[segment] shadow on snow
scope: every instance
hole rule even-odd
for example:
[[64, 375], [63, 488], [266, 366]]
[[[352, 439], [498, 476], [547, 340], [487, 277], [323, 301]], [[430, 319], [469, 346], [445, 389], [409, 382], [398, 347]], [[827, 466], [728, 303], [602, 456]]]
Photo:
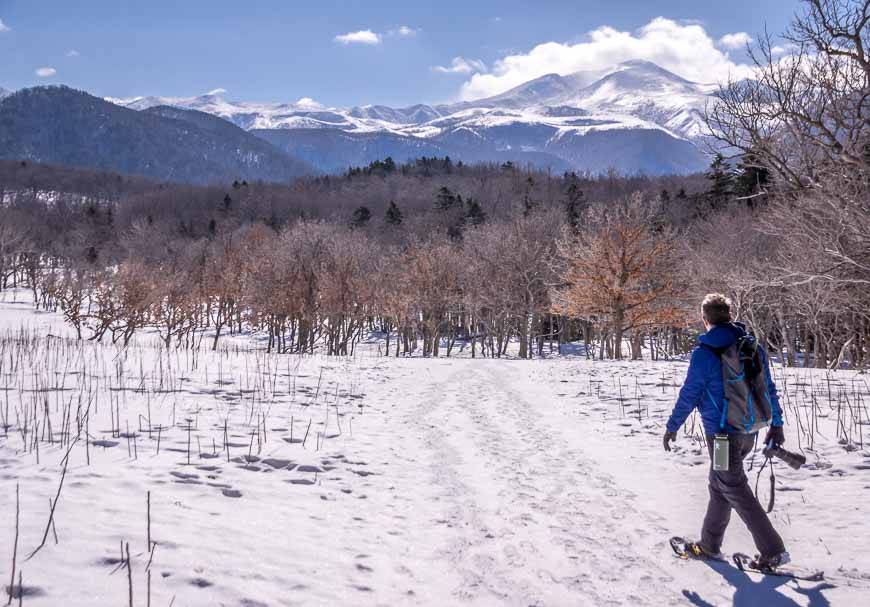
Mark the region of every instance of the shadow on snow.
[[[753, 577], [728, 564], [709, 561], [703, 562], [717, 573], [735, 589], [732, 602], [733, 607], [799, 607], [799, 603], [780, 593], [778, 589], [789, 582], [793, 582], [792, 591], [808, 598], [807, 607], [830, 607], [830, 602], [823, 596], [822, 591], [834, 588], [833, 584], [822, 582], [815, 583], [805, 582], [800, 585], [790, 578], [765, 575], [758, 577]], [[697, 607], [717, 607], [714, 603], [707, 602], [695, 591], [683, 590], [683, 594], [691, 604]]]

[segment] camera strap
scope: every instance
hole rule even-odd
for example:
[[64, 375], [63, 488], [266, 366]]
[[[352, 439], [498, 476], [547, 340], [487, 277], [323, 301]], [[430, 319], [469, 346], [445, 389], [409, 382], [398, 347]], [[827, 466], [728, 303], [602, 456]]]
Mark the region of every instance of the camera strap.
[[758, 471], [755, 486], [755, 497], [760, 502], [758, 498], [758, 487], [761, 474], [766, 466], [770, 465], [770, 479], [769, 502], [766, 511], [768, 514], [772, 512], [775, 504], [775, 475], [773, 467], [773, 461], [769, 458], [765, 458], [765, 459]]

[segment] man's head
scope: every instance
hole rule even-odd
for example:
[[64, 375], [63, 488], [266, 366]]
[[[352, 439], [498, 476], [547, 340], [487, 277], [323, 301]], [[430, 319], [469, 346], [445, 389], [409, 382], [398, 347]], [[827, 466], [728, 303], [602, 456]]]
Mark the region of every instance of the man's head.
[[705, 296], [701, 305], [701, 311], [705, 326], [708, 329], [713, 326], [730, 322], [732, 320], [730, 310], [731, 302], [725, 295], [714, 293]]

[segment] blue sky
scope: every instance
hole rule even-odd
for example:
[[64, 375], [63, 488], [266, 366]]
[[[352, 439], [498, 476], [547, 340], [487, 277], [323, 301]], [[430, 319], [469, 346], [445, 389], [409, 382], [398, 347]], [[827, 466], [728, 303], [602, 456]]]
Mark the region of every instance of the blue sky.
[[691, 79], [704, 80], [742, 69], [744, 33], [753, 38], [767, 26], [771, 32], [782, 31], [799, 4], [797, 0], [730, 0], [713, 3], [702, 0], [611, 0], [607, 2], [548, 0], [442, 0], [438, 2], [329, 0], [308, 1], [286, 0], [0, 0], [0, 87], [12, 89], [43, 84], [67, 84], [99, 95], [123, 97], [142, 95], [191, 96], [222, 88], [228, 100], [291, 101], [306, 97], [331, 106], [377, 103], [400, 105], [486, 96], [547, 72], [565, 73], [631, 58], [648, 58]]

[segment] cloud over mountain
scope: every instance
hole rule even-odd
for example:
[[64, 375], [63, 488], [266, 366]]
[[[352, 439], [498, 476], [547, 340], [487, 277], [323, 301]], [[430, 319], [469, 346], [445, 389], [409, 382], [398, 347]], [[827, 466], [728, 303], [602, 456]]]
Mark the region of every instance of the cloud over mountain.
[[486, 72], [486, 66], [482, 61], [471, 59], [466, 59], [460, 56], [452, 58], [451, 66], [436, 66], [431, 69], [436, 72], [448, 74], [469, 74]]
[[747, 32], [737, 32], [724, 35], [720, 38], [719, 43], [722, 47], [729, 49], [739, 49], [744, 47], [753, 41], [752, 37]]
[[506, 56], [497, 61], [489, 73], [475, 73], [461, 88], [460, 97], [465, 100], [474, 100], [498, 94], [535, 78], [551, 73], [566, 75], [580, 71], [599, 70], [615, 63], [637, 59], [651, 61], [688, 79], [700, 82], [711, 82], [727, 79], [729, 74], [735, 77], [745, 77], [751, 74], [750, 66], [734, 62], [728, 55], [717, 47], [717, 41], [708, 34], [701, 24], [693, 23], [681, 23], [659, 16], [635, 32], [621, 31], [608, 26], [602, 26], [588, 33], [586, 40], [575, 44], [554, 42], [540, 44], [526, 53]]

